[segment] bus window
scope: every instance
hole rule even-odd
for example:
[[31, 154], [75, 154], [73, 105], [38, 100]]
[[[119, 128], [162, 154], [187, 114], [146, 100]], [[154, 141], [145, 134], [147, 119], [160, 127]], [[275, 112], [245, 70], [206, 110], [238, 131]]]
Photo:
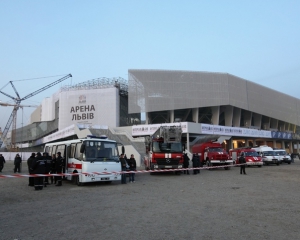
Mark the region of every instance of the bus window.
[[45, 147], [45, 152], [48, 152], [49, 154], [50, 150], [49, 151], [50, 147], [48, 146]]
[[52, 153], [52, 146], [47, 146], [49, 147], [46, 147], [45, 151], [49, 154], [50, 157]]
[[49, 147], [49, 152], [48, 152], [51, 157], [53, 154], [56, 155], [56, 150], [57, 146], [55, 145]]
[[58, 152], [62, 152], [61, 153], [62, 158], [65, 158], [65, 151], [66, 145], [59, 145], [58, 147], [57, 145], [56, 153]]
[[82, 143], [77, 143], [76, 145], [75, 154], [75, 158], [79, 160], [83, 160], [83, 155], [84, 154], [80, 153], [80, 150]]
[[76, 143], [72, 143], [71, 145], [71, 149], [69, 158], [74, 158], [76, 146]]

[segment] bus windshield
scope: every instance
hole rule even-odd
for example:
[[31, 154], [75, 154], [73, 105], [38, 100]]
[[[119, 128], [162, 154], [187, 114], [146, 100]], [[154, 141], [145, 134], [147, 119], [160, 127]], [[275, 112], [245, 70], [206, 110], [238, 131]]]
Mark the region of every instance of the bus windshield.
[[160, 153], [169, 153], [182, 152], [182, 144], [178, 142], [179, 143], [169, 143], [157, 142], [153, 142], [153, 152]]
[[86, 161], [93, 161], [91, 162], [98, 161], [119, 161], [118, 151], [117, 144], [113, 142], [97, 141], [85, 141], [85, 151], [83, 156], [83, 160]]

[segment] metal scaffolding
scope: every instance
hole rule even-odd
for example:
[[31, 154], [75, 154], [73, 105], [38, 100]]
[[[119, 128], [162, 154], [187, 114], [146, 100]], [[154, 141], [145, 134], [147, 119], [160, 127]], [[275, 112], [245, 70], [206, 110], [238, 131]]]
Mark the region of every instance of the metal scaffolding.
[[120, 77], [116, 78], [110, 78], [102, 77], [104, 78], [99, 78], [90, 80], [80, 83], [73, 85], [66, 85], [62, 87], [61, 86], [61, 91], [63, 91], [83, 90], [98, 89], [115, 87], [119, 89], [119, 94], [122, 96], [128, 96], [128, 81]]

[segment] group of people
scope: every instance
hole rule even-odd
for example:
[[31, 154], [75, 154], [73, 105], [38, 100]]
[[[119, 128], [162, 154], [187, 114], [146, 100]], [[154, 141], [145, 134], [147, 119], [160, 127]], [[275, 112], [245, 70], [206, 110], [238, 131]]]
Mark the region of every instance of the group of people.
[[[239, 163], [243, 165], [240, 165], [240, 174], [242, 174], [246, 175], [246, 171], [245, 170], [246, 167], [245, 162], [246, 164], [245, 154], [243, 153], [242, 152], [239, 158]], [[193, 168], [197, 168], [202, 167], [201, 164], [200, 158], [198, 154], [196, 153], [194, 153], [192, 158]], [[190, 160], [186, 153], [184, 155], [184, 161], [183, 166], [184, 168], [188, 168], [189, 166], [189, 162]], [[193, 170], [194, 174], [200, 174], [200, 169], [195, 169]], [[185, 174], [189, 174], [189, 170], [184, 170], [183, 173]]]
[[[194, 153], [192, 159], [192, 167], [195, 168], [199, 168], [201, 167], [201, 163], [200, 158], [198, 154]], [[184, 159], [183, 168], [189, 168], [189, 165], [190, 159], [187, 154], [186, 152], [184, 155]], [[194, 175], [199, 174], [200, 174], [200, 169], [193, 169], [193, 173]], [[189, 170], [184, 170], [183, 172], [184, 174], [188, 174], [189, 176]]]
[[[20, 173], [21, 171], [21, 166], [22, 160], [19, 154], [16, 154], [15, 158], [14, 159], [14, 173]], [[0, 155], [0, 172], [2, 172], [3, 167], [4, 169], [5, 159], [4, 157], [1, 153]]]
[[[128, 159], [125, 153], [120, 155], [120, 160], [122, 171], [136, 171], [136, 161], [133, 154], [130, 155], [132, 156]], [[134, 183], [135, 181], [135, 173], [131, 172], [129, 172], [129, 181], [130, 183]], [[122, 174], [121, 175], [121, 182], [122, 184], [126, 184], [126, 174], [124, 173]]]
[[[27, 159], [27, 163], [29, 174], [47, 174], [51, 173], [52, 174], [57, 173], [55, 174], [60, 174], [63, 172], [64, 160], [62, 156], [61, 157], [61, 152], [57, 152], [56, 156], [54, 153], [51, 157], [46, 151], [42, 155], [39, 151], [38, 153], [32, 153], [28, 160]], [[55, 176], [54, 179], [51, 175], [50, 179], [51, 183], [49, 183], [49, 177], [29, 177], [29, 182], [28, 186], [34, 186], [35, 190], [42, 190], [44, 186], [45, 187], [50, 184], [57, 184], [54, 186], [62, 186], [62, 177], [60, 176]]]

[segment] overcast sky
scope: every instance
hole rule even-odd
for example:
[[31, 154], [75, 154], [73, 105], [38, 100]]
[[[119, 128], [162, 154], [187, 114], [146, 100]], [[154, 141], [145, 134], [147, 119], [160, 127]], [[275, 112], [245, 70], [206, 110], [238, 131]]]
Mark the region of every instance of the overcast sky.
[[[73, 77], [23, 102], [28, 105], [39, 104], [43, 98], [50, 96], [64, 84], [73, 84], [100, 77], [120, 77], [128, 79], [128, 69], [157, 69], [226, 72], [298, 98], [300, 89], [300, 1], [285, 0], [201, 1], [171, 1], [153, 0], [149, 1], [103, 0], [70, 1], [64, 0], [38, 1], [0, 0], [0, 91], [16, 96], [8, 82], [12, 80], [21, 98], [71, 72]], [[13, 108], [0, 106], [1, 115], [0, 126], [3, 130]], [[23, 116], [23, 124], [28, 121], [32, 108], [26, 108], [23, 114], [19, 113], [17, 127], [21, 127], [21, 120]], [[0, 101], [13, 102], [7, 97], [0, 93]], [[40, 78], [36, 80], [13, 81], [13, 80]], [[39, 77], [56, 76], [51, 78], [41, 78]]]

